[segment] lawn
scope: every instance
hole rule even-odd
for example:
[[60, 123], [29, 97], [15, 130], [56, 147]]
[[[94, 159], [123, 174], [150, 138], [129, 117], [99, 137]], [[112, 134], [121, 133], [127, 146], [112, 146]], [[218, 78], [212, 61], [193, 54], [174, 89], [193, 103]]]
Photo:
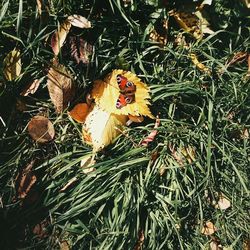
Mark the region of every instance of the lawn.
[[137, 0], [57, 0], [2, 0], [0, 4], [0, 235], [0, 248], [4, 250], [19, 249], [67, 249], [143, 250], [178, 249], [250, 250], [250, 213], [249, 184], [250, 146], [249, 142], [250, 116], [250, 8], [248, 1], [232, 0], [193, 1]]

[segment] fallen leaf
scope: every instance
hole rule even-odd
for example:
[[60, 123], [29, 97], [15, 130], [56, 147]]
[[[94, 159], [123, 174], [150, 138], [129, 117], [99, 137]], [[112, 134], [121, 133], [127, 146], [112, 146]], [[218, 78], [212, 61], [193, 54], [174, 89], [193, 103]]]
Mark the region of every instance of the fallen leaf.
[[59, 65], [55, 67], [51, 67], [48, 73], [47, 78], [48, 76], [47, 85], [50, 97], [55, 107], [57, 113], [61, 113], [67, 106], [70, 101], [74, 98], [75, 90], [73, 79], [71, 75], [68, 70], [64, 66], [59, 64]]
[[230, 207], [231, 206], [231, 202], [225, 197], [223, 193], [220, 193], [219, 195], [219, 199], [216, 205], [215, 204], [215, 208], [221, 208], [219, 209], [224, 210]]
[[154, 131], [153, 129], [150, 134], [144, 139], [143, 140], [140, 144], [140, 145], [145, 146], [146, 146], [155, 139], [156, 136], [158, 132], [159, 131], [155, 129], [158, 128], [160, 124], [160, 120], [157, 116], [154, 127]]
[[10, 52], [8, 53], [3, 62], [3, 73], [6, 79], [6, 80], [11, 81], [15, 79], [20, 75], [21, 71], [21, 59], [20, 52], [19, 50], [15, 48]]
[[65, 240], [61, 242], [60, 243], [60, 250], [70, 250], [71, 249], [69, 243]]
[[38, 15], [39, 14], [41, 17], [42, 11], [43, 0], [36, 0], [37, 4]]
[[150, 40], [158, 43], [162, 45], [166, 45], [167, 44], [167, 40], [168, 24], [168, 20], [166, 19], [164, 19], [162, 23], [154, 28], [150, 33], [149, 36]]
[[216, 230], [217, 232], [217, 229], [212, 222], [208, 221], [207, 221], [201, 231], [202, 234], [207, 235], [212, 235]]
[[89, 21], [84, 17], [83, 16], [74, 14], [74, 15], [69, 16], [67, 19], [73, 26], [81, 28], [91, 28], [91, 22]]
[[250, 239], [244, 239], [243, 246], [243, 250], [250, 250]]
[[219, 242], [219, 241], [212, 240], [209, 245], [209, 250], [223, 250], [223, 248]]
[[242, 2], [243, 4], [244, 2], [245, 7], [250, 8], [250, 0], [241, 0]]
[[33, 230], [33, 234], [37, 235], [38, 238], [43, 239], [49, 236], [49, 234], [47, 230], [48, 224], [49, 226], [49, 223], [47, 219], [44, 220], [34, 226]]
[[131, 122], [139, 123], [143, 122], [144, 118], [143, 116], [136, 116], [128, 115], [129, 120], [133, 121]]
[[248, 128], [244, 128], [242, 132], [242, 137], [241, 135], [242, 139], [249, 139], [249, 133]]
[[185, 32], [189, 33], [195, 38], [198, 40], [202, 39], [203, 35], [201, 28], [201, 21], [194, 13], [186, 12], [172, 11], [171, 10], [170, 15], [172, 15], [178, 24]]
[[[115, 114], [120, 115], [147, 116], [151, 118], [154, 118], [148, 106], [150, 105], [149, 98], [150, 100], [149, 90], [148, 86], [144, 83], [133, 73], [128, 71], [120, 70], [115, 70], [105, 78], [104, 81], [100, 80], [95, 81], [93, 89], [91, 95], [95, 101], [96, 104], [106, 112]], [[128, 81], [133, 83], [136, 89], [134, 95], [135, 101], [122, 107], [120, 109], [116, 107], [117, 101], [121, 93], [117, 80], [117, 75], [121, 75], [126, 78]]]
[[34, 165], [35, 161], [36, 160], [32, 160], [21, 172], [19, 172], [15, 180], [15, 185], [17, 193], [17, 197], [20, 199], [24, 199], [28, 194], [35, 183], [37, 179], [37, 178], [33, 172], [32, 169]]
[[86, 117], [88, 114], [90, 110], [90, 109], [87, 103], [80, 103], [76, 105], [75, 105], [73, 109], [69, 112], [68, 113], [73, 119], [80, 123], [83, 123], [85, 121]]
[[98, 151], [102, 149], [106, 146], [110, 144], [121, 132], [123, 127], [126, 123], [127, 119], [128, 119], [126, 115], [119, 115], [110, 113], [103, 110], [98, 105], [94, 105], [93, 109], [91, 111], [87, 116], [84, 124], [83, 125], [83, 137], [84, 141], [93, 146], [93, 151]]
[[142, 230], [140, 230], [138, 234], [138, 240], [134, 248], [134, 250], [141, 250], [143, 249], [143, 245], [145, 238], [144, 231]]
[[76, 61], [78, 65], [81, 61], [84, 64], [88, 64], [89, 62], [89, 58], [92, 53], [93, 49], [93, 46], [91, 45], [86, 41], [82, 38], [80, 38], [76, 36], [72, 37], [71, 36], [69, 40], [70, 50], [70, 54]]
[[56, 56], [58, 55], [61, 48], [66, 38], [68, 33], [69, 33], [71, 27], [71, 23], [67, 20], [62, 23], [57, 31], [52, 35], [51, 40], [51, 46], [53, 51]]
[[192, 53], [191, 52], [190, 57], [194, 65], [201, 71], [209, 75], [211, 75], [211, 70], [204, 65], [204, 64], [199, 61], [195, 53]]
[[54, 139], [55, 133], [54, 127], [53, 125], [49, 119], [43, 116], [34, 116], [30, 121], [28, 124], [28, 131], [33, 140], [34, 140], [39, 143], [45, 143], [50, 141]]
[[26, 87], [20, 94], [20, 95], [25, 96], [29, 95], [30, 94], [34, 94], [37, 90], [40, 85], [41, 82], [40, 79], [35, 79], [33, 82], [29, 83]]
[[72, 179], [67, 182], [65, 186], [60, 189], [59, 192], [64, 192], [69, 188], [77, 181], [77, 177], [73, 177]]
[[91, 155], [90, 155], [86, 157], [81, 160], [81, 168], [83, 169], [83, 173], [86, 174], [88, 174], [96, 170], [94, 167], [92, 167], [96, 162], [94, 158], [95, 158], [95, 154]]

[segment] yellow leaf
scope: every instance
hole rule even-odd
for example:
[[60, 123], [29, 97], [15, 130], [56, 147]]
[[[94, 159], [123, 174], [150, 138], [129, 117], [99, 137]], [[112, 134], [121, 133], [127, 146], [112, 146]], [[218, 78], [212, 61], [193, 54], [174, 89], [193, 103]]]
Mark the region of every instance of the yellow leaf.
[[128, 119], [126, 115], [122, 115], [112, 114], [103, 110], [97, 105], [95, 105], [92, 110], [87, 116], [84, 124], [83, 125], [83, 139], [88, 143], [92, 145], [94, 151], [98, 151], [102, 149], [106, 146], [110, 144], [121, 132], [123, 127], [126, 123], [127, 119]]
[[210, 69], [205, 66], [204, 64], [199, 61], [196, 55], [197, 54], [192, 53], [191, 52], [190, 57], [193, 63], [199, 70], [204, 72], [205, 73], [209, 75], [211, 75], [211, 73]]
[[18, 77], [20, 75], [21, 71], [21, 62], [20, 51], [17, 49], [13, 49], [12, 51], [8, 53], [3, 62], [3, 72], [6, 79], [6, 80], [11, 81]]
[[67, 105], [72, 99], [74, 97], [75, 91], [74, 85], [72, 77], [67, 69], [67, 68], [62, 65], [57, 65], [59, 66], [53, 66], [49, 71], [47, 77], [48, 75], [47, 85], [50, 97], [52, 101], [55, 106], [57, 113], [59, 113], [63, 111], [67, 106]]
[[[154, 119], [154, 116], [152, 115], [148, 106], [150, 104], [149, 99], [150, 99], [149, 90], [146, 84], [145, 84], [134, 74], [132, 72], [120, 70], [115, 70], [105, 78], [104, 81], [99, 80], [95, 81], [93, 89], [91, 95], [95, 100], [96, 104], [100, 107], [107, 112], [119, 115], [125, 115], [142, 116], [140, 115], [148, 116]], [[117, 76], [119, 74], [126, 78], [135, 85], [136, 89], [134, 94], [135, 96], [135, 101], [119, 109], [116, 106], [117, 101], [121, 93], [117, 81]]]
[[69, 112], [69, 115], [75, 120], [80, 123], [83, 123], [85, 121], [86, 117], [90, 110], [88, 104], [86, 103], [80, 103], [76, 105], [75, 105], [73, 109]]

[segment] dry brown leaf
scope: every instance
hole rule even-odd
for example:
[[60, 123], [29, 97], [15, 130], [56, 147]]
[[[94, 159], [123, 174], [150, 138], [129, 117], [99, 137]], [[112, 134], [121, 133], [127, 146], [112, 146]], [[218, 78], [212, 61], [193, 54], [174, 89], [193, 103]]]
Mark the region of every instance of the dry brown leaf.
[[14, 49], [8, 53], [3, 62], [3, 73], [6, 79], [6, 80], [11, 81], [18, 77], [20, 75], [21, 71], [21, 59], [20, 52], [17, 48]]
[[50, 97], [55, 107], [57, 113], [61, 113], [67, 106], [70, 101], [74, 98], [75, 90], [75, 89], [72, 77], [67, 69], [63, 65], [59, 65], [56, 67], [51, 67], [49, 71], [47, 77], [48, 77], [47, 84], [47, 85], [49, 92]]
[[15, 180], [15, 185], [17, 193], [17, 197], [20, 199], [24, 199], [28, 194], [35, 183], [37, 179], [32, 170], [33, 166], [34, 166], [35, 160], [33, 160], [20, 172], [18, 174]]
[[219, 199], [216, 205], [215, 204], [215, 208], [221, 208], [219, 209], [224, 210], [230, 207], [231, 206], [231, 202], [225, 197], [223, 193], [220, 193], [219, 195]]
[[191, 53], [190, 56], [191, 59], [194, 65], [201, 71], [209, 75], [211, 75], [211, 70], [198, 60], [198, 59], [195, 53]]
[[202, 234], [207, 235], [212, 235], [216, 230], [217, 232], [217, 229], [212, 222], [208, 221], [207, 221], [201, 231]]
[[61, 242], [60, 243], [60, 250], [70, 250], [71, 249], [69, 243], [65, 240]]
[[77, 177], [73, 177], [72, 179], [67, 182], [65, 186], [60, 189], [59, 192], [63, 192], [67, 190], [69, 188], [77, 181]]
[[249, 133], [248, 128], [244, 128], [242, 134], [242, 139], [249, 139]]
[[51, 46], [53, 51], [56, 56], [58, 55], [61, 48], [68, 34], [71, 27], [71, 23], [67, 20], [66, 21], [62, 23], [57, 31], [52, 35], [51, 40]]
[[68, 113], [73, 119], [80, 123], [84, 123], [86, 118], [86, 117], [90, 111], [90, 109], [87, 103], [80, 103], [76, 105], [75, 105], [73, 109]]
[[28, 131], [33, 140], [34, 140], [39, 143], [45, 143], [50, 141], [54, 139], [55, 133], [54, 127], [53, 125], [49, 119], [43, 116], [34, 116], [30, 121], [28, 124]]
[[84, 64], [88, 64], [89, 62], [89, 58], [92, 53], [93, 49], [93, 46], [83, 39], [83, 38], [75, 36], [74, 37], [70, 37], [69, 41], [70, 49], [70, 54], [76, 61], [78, 65], [81, 61]]
[[140, 144], [140, 145], [144, 146], [148, 146], [148, 144], [154, 140], [158, 132], [159, 131], [155, 129], [158, 128], [160, 124], [160, 120], [159, 117], [157, 117], [155, 122], [154, 129], [155, 130], [152, 130], [150, 134], [144, 139], [143, 140]]
[[140, 230], [138, 234], [138, 240], [134, 248], [134, 250], [142, 250], [144, 241], [145, 240], [144, 231], [142, 230]]
[[41, 17], [42, 11], [43, 0], [36, 0], [37, 4], [38, 15], [39, 14]]
[[243, 243], [243, 250], [250, 250], [250, 239], [245, 239]]
[[48, 231], [46, 229], [49, 224], [48, 220], [46, 219], [42, 221], [34, 226], [33, 230], [33, 234], [37, 235], [37, 237], [41, 239], [45, 238], [49, 236]]
[[87, 156], [81, 160], [81, 168], [83, 169], [83, 173], [88, 174], [96, 170], [96, 169], [92, 167], [96, 162], [94, 158], [95, 158], [95, 155], [94, 154], [92, 155]]
[[213, 240], [212, 240], [209, 245], [209, 250], [221, 250], [224, 248], [220, 245], [219, 241]]
[[75, 15], [72, 15], [67, 18], [68, 22], [70, 22], [73, 26], [81, 28], [91, 28], [91, 22], [86, 19], [85, 17], [79, 15], [73, 14]]
[[34, 94], [37, 90], [40, 85], [41, 82], [40, 79], [35, 79], [33, 82], [29, 83], [26, 87], [20, 94], [20, 95], [25, 96], [29, 95], [30, 94]]
[[250, 0], [241, 0], [247, 8], [250, 8]]

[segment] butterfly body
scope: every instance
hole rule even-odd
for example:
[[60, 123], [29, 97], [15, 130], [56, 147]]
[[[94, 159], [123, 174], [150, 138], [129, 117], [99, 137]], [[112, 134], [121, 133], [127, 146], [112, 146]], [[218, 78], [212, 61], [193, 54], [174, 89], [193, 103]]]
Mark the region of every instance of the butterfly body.
[[128, 79], [120, 74], [118, 74], [116, 78], [119, 87], [119, 91], [120, 93], [118, 99], [116, 103], [116, 108], [119, 109], [123, 108], [124, 107], [128, 104], [134, 103], [135, 99], [136, 86], [133, 82], [129, 81], [128, 80]]

